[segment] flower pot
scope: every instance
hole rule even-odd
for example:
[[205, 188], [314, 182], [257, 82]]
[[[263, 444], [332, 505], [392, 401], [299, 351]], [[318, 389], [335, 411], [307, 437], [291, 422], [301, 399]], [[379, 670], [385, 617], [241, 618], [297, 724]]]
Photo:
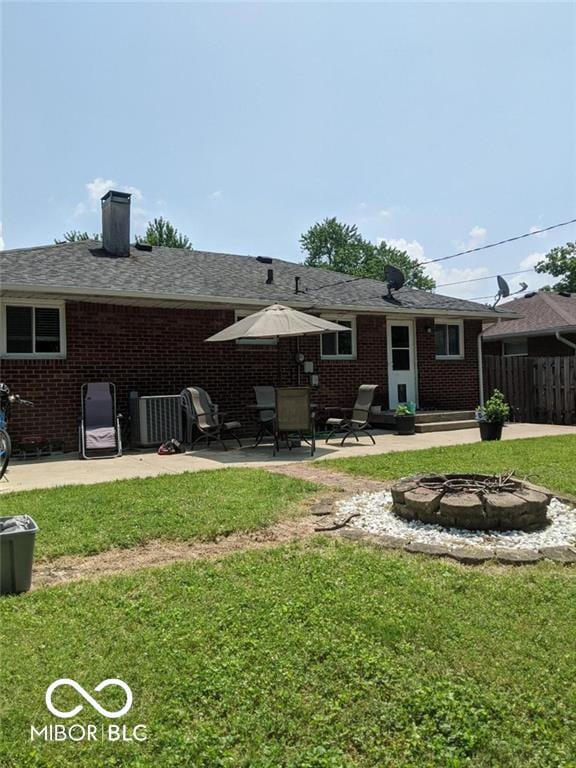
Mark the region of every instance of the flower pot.
[[479, 424], [480, 432], [482, 441], [492, 441], [501, 439], [503, 424], [500, 422], [493, 422], [481, 421]]
[[397, 434], [402, 435], [411, 435], [415, 433], [415, 415], [403, 415], [401, 416], [396, 416], [396, 420]]

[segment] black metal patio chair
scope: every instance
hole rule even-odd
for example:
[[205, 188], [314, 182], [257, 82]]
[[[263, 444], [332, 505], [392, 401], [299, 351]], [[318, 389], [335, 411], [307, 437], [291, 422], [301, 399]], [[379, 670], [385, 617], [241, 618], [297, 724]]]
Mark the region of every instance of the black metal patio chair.
[[332, 430], [326, 439], [326, 444], [335, 434], [345, 433], [339, 445], [343, 446], [346, 439], [353, 435], [358, 443], [359, 434], [365, 435], [371, 439], [373, 444], [376, 444], [373, 436], [368, 430], [370, 426], [370, 414], [376, 391], [379, 385], [360, 385], [355, 403], [352, 409], [338, 409], [344, 412], [351, 410], [351, 417], [335, 418], [334, 417], [326, 419], [326, 427]]
[[[242, 447], [241, 439], [236, 435], [235, 430], [240, 429], [242, 425], [237, 421], [224, 421], [225, 414], [218, 411], [207, 392], [199, 387], [189, 387], [181, 393], [183, 407], [188, 419], [187, 439], [191, 444], [191, 451], [195, 448], [196, 444], [204, 440], [207, 448], [213, 441], [219, 442], [224, 450], [228, 450], [224, 441], [227, 436], [232, 438]], [[192, 443], [192, 426], [196, 426], [199, 435]]]

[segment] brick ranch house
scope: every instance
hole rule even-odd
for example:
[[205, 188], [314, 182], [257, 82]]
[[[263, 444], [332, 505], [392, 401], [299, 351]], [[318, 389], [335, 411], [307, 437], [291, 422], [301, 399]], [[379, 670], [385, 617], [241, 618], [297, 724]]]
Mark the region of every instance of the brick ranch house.
[[185, 386], [202, 385], [225, 412], [249, 425], [246, 405], [254, 402], [253, 385], [297, 384], [296, 339], [205, 344], [205, 339], [243, 316], [273, 303], [282, 303], [347, 324], [351, 331], [300, 339], [300, 349], [318, 377], [314, 398], [321, 406], [351, 406], [360, 383], [379, 383], [379, 404], [385, 409], [413, 399], [420, 409], [472, 409], [480, 400], [479, 336], [483, 322], [510, 316], [476, 303], [405, 287], [390, 294], [386, 284], [274, 259], [160, 247], [130, 245], [130, 195], [110, 191], [102, 200], [103, 239], [4, 251], [0, 255], [2, 381], [36, 405], [33, 409], [14, 408], [10, 428], [14, 439], [32, 434], [63, 441], [65, 449], [76, 450], [81, 384], [92, 381], [110, 381], [116, 383], [119, 411], [127, 414], [129, 393], [135, 389], [141, 396], [179, 393]]

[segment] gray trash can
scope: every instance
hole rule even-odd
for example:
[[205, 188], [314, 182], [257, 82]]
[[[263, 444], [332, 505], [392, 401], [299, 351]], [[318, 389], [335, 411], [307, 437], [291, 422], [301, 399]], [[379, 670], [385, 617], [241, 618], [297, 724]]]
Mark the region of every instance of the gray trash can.
[[31, 585], [35, 537], [38, 527], [33, 519], [27, 515], [17, 515], [19, 516], [0, 517], [0, 594], [6, 594], [24, 592], [29, 590]]

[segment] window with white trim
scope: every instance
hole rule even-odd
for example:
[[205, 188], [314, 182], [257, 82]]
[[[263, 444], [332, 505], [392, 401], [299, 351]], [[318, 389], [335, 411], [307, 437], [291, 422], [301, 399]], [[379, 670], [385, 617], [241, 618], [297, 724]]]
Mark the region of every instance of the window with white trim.
[[2, 305], [1, 310], [2, 329], [1, 340], [1, 352], [3, 358], [56, 358], [65, 356], [65, 319], [63, 303], [31, 303], [11, 301]]
[[503, 355], [507, 357], [510, 356], [526, 356], [528, 353], [528, 342], [526, 337], [522, 337], [518, 338], [512, 338], [503, 340], [502, 344], [503, 350]]
[[435, 352], [437, 359], [460, 359], [464, 358], [464, 344], [463, 321], [459, 320], [454, 321], [436, 320], [434, 326]]
[[[239, 345], [251, 345], [255, 346], [272, 345], [278, 345], [278, 337], [270, 337], [268, 338], [255, 338], [237, 339], [236, 342]], [[235, 311], [235, 322], [245, 318], [254, 313], [249, 311]]]
[[342, 317], [328, 316], [324, 318], [349, 328], [348, 331], [335, 332], [322, 334], [320, 338], [321, 352], [321, 358], [329, 360], [347, 360], [356, 358], [356, 319], [349, 317]]

